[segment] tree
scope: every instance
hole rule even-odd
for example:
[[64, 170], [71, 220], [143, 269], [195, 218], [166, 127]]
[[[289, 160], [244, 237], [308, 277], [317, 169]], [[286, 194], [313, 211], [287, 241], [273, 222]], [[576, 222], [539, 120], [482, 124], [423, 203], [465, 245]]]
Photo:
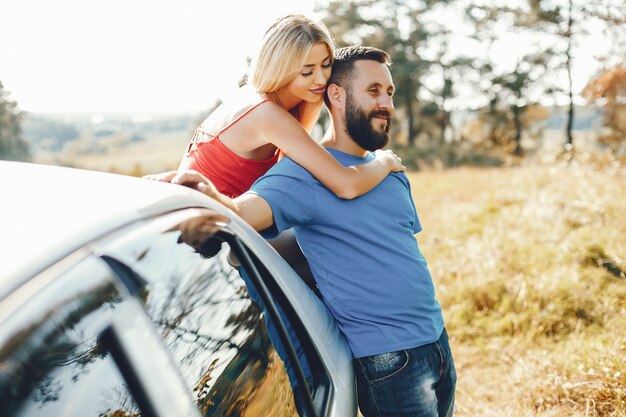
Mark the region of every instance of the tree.
[[[572, 132], [575, 113], [574, 100], [575, 93], [572, 80], [573, 52], [577, 39], [585, 34], [584, 22], [589, 13], [583, 6], [592, 7], [592, 3], [570, 0], [530, 0], [514, 4], [498, 1], [484, 5], [479, 2], [473, 3], [468, 7], [467, 14], [476, 26], [477, 32], [493, 41], [497, 31], [493, 30], [505, 19], [521, 38], [523, 37], [532, 49], [523, 52], [526, 56], [520, 59], [522, 63], [530, 58], [536, 62], [528, 62], [537, 68], [544, 66], [544, 74], [541, 78], [541, 93], [557, 94], [562, 93], [566, 94], [568, 103], [567, 120], [564, 131], [566, 148], [573, 146]], [[502, 85], [513, 90], [524, 86], [524, 74], [516, 69]], [[524, 109], [514, 105], [510, 108], [514, 114]], [[565, 71], [565, 77], [557, 76]], [[516, 134], [517, 143], [520, 136]], [[532, 82], [539, 81], [535, 77]], [[519, 60], [516, 68], [520, 67]]]
[[554, 85], [545, 89], [551, 92], [563, 92], [567, 94], [568, 101], [567, 120], [565, 127], [565, 148], [570, 150], [573, 146], [573, 139], [572, 132], [575, 113], [572, 75], [573, 59], [573, 49], [579, 36], [585, 33], [582, 24], [584, 20], [585, 13], [580, 4], [575, 4], [575, 0], [529, 0], [530, 10], [524, 15], [523, 19], [518, 19], [517, 25], [526, 28], [543, 35], [547, 35], [552, 38], [552, 59], [557, 62], [552, 68], [557, 71], [565, 71], [567, 80], [566, 85]]
[[496, 76], [493, 80], [494, 85], [500, 86], [503, 94], [501, 95], [509, 106], [513, 119], [514, 129], [514, 155], [519, 156], [523, 155], [521, 143], [524, 125], [522, 122], [529, 105], [536, 104], [530, 99], [528, 90], [532, 85], [536, 85], [538, 80], [544, 75], [546, 68], [546, 59], [550, 54], [539, 53], [529, 55], [523, 58], [517, 65], [512, 72]]
[[0, 81], [0, 159], [26, 161], [30, 160], [30, 153], [28, 143], [24, 140], [21, 125], [23, 114], [18, 108], [17, 102], [10, 99], [10, 95], [4, 88]]
[[475, 63], [475, 59], [464, 56], [450, 56], [449, 49], [450, 36], [451, 32], [442, 25], [435, 25], [435, 32], [429, 37], [435, 41], [437, 51], [434, 57], [430, 59], [430, 67], [428, 73], [438, 78], [440, 82], [439, 88], [431, 88], [428, 83], [423, 83], [422, 88], [430, 93], [433, 98], [433, 102], [426, 106], [422, 107], [422, 116], [430, 115], [434, 118], [439, 130], [439, 140], [441, 145], [445, 144], [447, 138], [454, 138], [453, 126], [451, 122], [451, 111], [448, 104], [455, 96], [455, 87], [460, 81], [464, 79], [468, 70], [472, 70]]
[[[479, 130], [485, 134], [479, 141], [486, 140], [486, 146], [504, 149], [518, 156], [523, 156], [522, 139], [525, 131], [532, 127], [532, 123], [543, 117], [542, 112], [535, 111], [540, 97], [548, 90], [544, 79], [553, 69], [552, 57], [554, 50], [535, 48], [535, 52], [518, 56], [515, 66], [509, 69], [493, 61], [490, 57], [492, 48], [498, 37], [498, 25], [507, 24], [511, 25], [522, 18], [519, 11], [501, 7], [472, 5], [467, 11], [468, 16], [475, 26], [477, 39], [486, 45], [480, 57], [476, 57], [472, 66], [478, 73], [475, 90], [486, 99], [486, 104], [477, 110]], [[527, 114], [529, 109], [533, 109], [532, 115]]]
[[[624, 44], [623, 28], [626, 23], [626, 9], [623, 5], [623, 0], [605, 0], [601, 2], [584, 0], [529, 0], [525, 2], [518, 2], [512, 7], [507, 2], [495, 2], [487, 6], [472, 4], [469, 14], [479, 16], [484, 27], [492, 25], [504, 16], [512, 18], [512, 26], [517, 30], [523, 31], [526, 36], [538, 39], [551, 50], [549, 58], [551, 69], [557, 74], [561, 74], [565, 76], [555, 76], [549, 81], [547, 76], [544, 82], [546, 92], [563, 93], [567, 96], [567, 113], [565, 129], [565, 149], [573, 148], [573, 138], [572, 133], [575, 115], [574, 98], [579, 92], [574, 91], [572, 76], [575, 48], [582, 39], [587, 36], [599, 26], [603, 27], [606, 43], [612, 46], [608, 55], [623, 56], [623, 48], [618, 47]], [[607, 56], [599, 59], [609, 59]]]
[[391, 69], [397, 92], [395, 100], [396, 105], [406, 120], [406, 139], [412, 145], [420, 130], [418, 119], [419, 104], [418, 95], [422, 86], [421, 79], [426, 73], [431, 64], [421, 56], [420, 49], [430, 36], [423, 23], [424, 17], [436, 4], [446, 3], [450, 0], [427, 0], [416, 2], [405, 0], [355, 0], [349, 1], [331, 0], [323, 10], [318, 4], [318, 11], [324, 11], [324, 22], [334, 34], [338, 45], [343, 46], [354, 44], [362, 44], [380, 48], [389, 53], [393, 62]]
[[626, 31], [623, 30], [626, 25], [626, 7], [623, 0], [603, 0], [601, 1], [591, 1], [583, 3], [582, 9], [588, 19], [596, 22], [602, 25], [603, 42], [608, 45], [608, 51], [604, 56], [596, 57], [604, 66], [604, 68], [611, 68], [623, 64], [624, 51], [626, 50]]
[[547, 117], [547, 113], [543, 107], [528, 99], [528, 89], [534, 84], [535, 76], [523, 62], [512, 71], [497, 75], [493, 74], [493, 69], [487, 62], [481, 70], [485, 73], [490, 74], [489, 78], [483, 81], [483, 85], [487, 85], [486, 89], [489, 95], [489, 103], [478, 111], [478, 120], [472, 131], [479, 136], [478, 142], [482, 143], [490, 148], [497, 148], [518, 156], [523, 156], [522, 140], [524, 133], [528, 131], [539, 121]]
[[619, 65], [611, 69], [605, 70], [596, 77], [589, 81], [583, 91], [583, 93], [590, 103], [597, 103], [604, 102], [604, 106], [605, 126], [609, 128], [610, 132], [600, 136], [599, 140], [610, 147], [615, 154], [620, 146], [626, 142], [626, 65]]

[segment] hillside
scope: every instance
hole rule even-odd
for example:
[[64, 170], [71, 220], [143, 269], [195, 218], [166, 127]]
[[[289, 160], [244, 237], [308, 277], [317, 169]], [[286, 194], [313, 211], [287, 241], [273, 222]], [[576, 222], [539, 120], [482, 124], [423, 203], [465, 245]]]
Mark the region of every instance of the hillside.
[[48, 164], [70, 166], [113, 172], [138, 175], [175, 169], [194, 130], [205, 115], [190, 113], [179, 114], [163, 113], [125, 113], [93, 114], [70, 113], [66, 114], [28, 114], [24, 122], [24, 135], [30, 144], [34, 162]]

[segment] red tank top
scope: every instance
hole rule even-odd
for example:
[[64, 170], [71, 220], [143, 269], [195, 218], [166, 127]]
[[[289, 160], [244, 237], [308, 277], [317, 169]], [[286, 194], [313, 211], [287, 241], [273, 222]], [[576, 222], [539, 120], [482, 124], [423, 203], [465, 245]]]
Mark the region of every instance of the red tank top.
[[262, 160], [251, 160], [240, 157], [224, 145], [219, 138], [221, 134], [232, 126], [261, 104], [270, 100], [264, 100], [247, 110], [213, 136], [205, 131], [202, 123], [196, 130], [188, 146], [187, 151], [183, 159], [183, 163], [189, 169], [196, 170], [210, 179], [221, 193], [233, 198], [238, 196], [249, 190], [254, 181], [264, 174], [279, 160], [279, 150], [270, 158]]

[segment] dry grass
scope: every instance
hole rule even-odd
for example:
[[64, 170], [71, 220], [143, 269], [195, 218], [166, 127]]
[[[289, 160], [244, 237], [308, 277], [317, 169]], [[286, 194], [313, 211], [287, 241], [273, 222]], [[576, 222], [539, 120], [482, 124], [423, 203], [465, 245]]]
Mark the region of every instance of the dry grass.
[[464, 169], [410, 174], [414, 197], [425, 230], [417, 237], [433, 274], [451, 338], [458, 373], [457, 416], [626, 416], [626, 234], [626, 171], [618, 166], [600, 168], [575, 163], [559, 165], [490, 169]]

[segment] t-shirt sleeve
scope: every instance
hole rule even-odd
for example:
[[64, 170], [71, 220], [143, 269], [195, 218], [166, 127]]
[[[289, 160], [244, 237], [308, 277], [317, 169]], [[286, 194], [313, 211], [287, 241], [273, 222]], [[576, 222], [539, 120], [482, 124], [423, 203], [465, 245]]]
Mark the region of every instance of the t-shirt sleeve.
[[268, 173], [256, 181], [247, 193], [252, 193], [258, 195], [268, 202], [272, 210], [274, 226], [261, 232], [264, 237], [268, 239], [274, 238], [283, 231], [292, 227], [302, 225], [307, 223], [314, 217], [316, 210], [316, 197], [314, 184], [306, 178], [278, 173], [274, 174]]

